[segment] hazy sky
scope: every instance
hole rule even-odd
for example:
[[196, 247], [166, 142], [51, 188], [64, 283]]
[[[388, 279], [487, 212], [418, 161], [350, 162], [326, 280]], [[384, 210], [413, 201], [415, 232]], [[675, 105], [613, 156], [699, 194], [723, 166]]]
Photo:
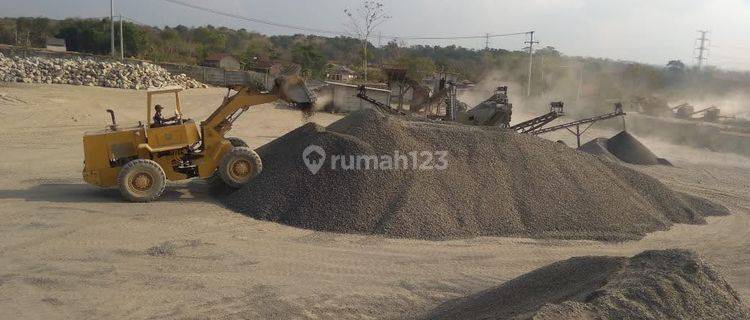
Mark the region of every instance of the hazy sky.
[[[527, 0], [492, 1], [488, 0], [383, 0], [387, 11], [392, 18], [380, 27], [382, 34], [408, 36], [439, 36], [495, 34], [534, 30], [541, 45], [554, 46], [566, 54], [622, 59], [662, 65], [672, 58], [693, 64], [698, 29], [710, 30], [711, 48], [708, 64], [730, 69], [750, 70], [750, 4], [750, 0]], [[244, 16], [319, 29], [344, 31], [344, 7], [356, 7], [358, 0], [275, 0], [271, 1], [251, 0], [184, 0], [182, 1]], [[116, 11], [141, 22], [154, 25], [212, 25], [246, 29], [268, 34], [283, 34], [296, 33], [291, 30], [248, 22], [182, 7], [160, 0], [115, 0]], [[45, 16], [55, 18], [109, 16], [109, 0], [1, 0], [0, 5], [0, 16]], [[519, 49], [524, 47], [522, 36], [491, 40], [490, 46], [509, 49]], [[476, 48], [484, 47], [484, 39], [478, 40], [441, 40], [428, 43], [443, 45], [453, 44]]]

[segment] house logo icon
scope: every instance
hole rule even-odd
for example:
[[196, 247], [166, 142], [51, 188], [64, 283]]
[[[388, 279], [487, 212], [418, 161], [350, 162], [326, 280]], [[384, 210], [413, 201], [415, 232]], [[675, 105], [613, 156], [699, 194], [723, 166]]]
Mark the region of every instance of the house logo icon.
[[317, 174], [324, 164], [326, 157], [325, 150], [321, 147], [316, 145], [310, 145], [304, 149], [302, 155], [302, 159], [305, 165], [310, 171], [313, 175]]

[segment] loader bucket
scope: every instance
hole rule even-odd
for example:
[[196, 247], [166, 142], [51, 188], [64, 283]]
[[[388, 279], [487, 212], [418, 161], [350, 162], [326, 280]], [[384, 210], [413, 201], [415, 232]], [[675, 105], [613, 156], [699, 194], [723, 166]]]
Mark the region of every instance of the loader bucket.
[[281, 76], [277, 78], [276, 77], [274, 85], [273, 92], [275, 94], [283, 100], [298, 105], [313, 104], [315, 101], [315, 96], [307, 87], [303, 79], [298, 76]]

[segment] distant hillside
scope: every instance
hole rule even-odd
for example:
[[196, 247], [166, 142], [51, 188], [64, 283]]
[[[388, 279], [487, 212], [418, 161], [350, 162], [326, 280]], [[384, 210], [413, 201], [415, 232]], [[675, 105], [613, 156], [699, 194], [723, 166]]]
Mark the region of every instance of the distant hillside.
[[[579, 90], [584, 100], [593, 105], [606, 101], [641, 95], [660, 95], [668, 99], [672, 97], [722, 95], [750, 88], [750, 74], [707, 68], [700, 72], [679, 61], [671, 61], [663, 67], [637, 63], [595, 58], [568, 57], [549, 46], [535, 51], [532, 95], [554, 99], [577, 99]], [[243, 29], [236, 30], [223, 27], [205, 26], [195, 27], [177, 26], [164, 28], [140, 25], [126, 20], [123, 29], [126, 56], [154, 61], [196, 64], [212, 53], [225, 52], [233, 54], [247, 67], [259, 61], [279, 60], [299, 63], [307, 75], [316, 78], [323, 78], [330, 63], [350, 66], [355, 72], [361, 72], [362, 53], [360, 40], [347, 37], [332, 38], [308, 35], [268, 36]], [[406, 67], [412, 78], [420, 78], [441, 71], [458, 73], [462, 79], [478, 82], [491, 77], [493, 82], [489, 86], [504, 83], [516, 84], [520, 88], [524, 88], [528, 78], [528, 56], [526, 52], [497, 49], [477, 50], [454, 46], [407, 46], [395, 40], [381, 47], [370, 45], [368, 61], [372, 66], [387, 65]], [[0, 18], [0, 43], [43, 47], [47, 37], [64, 38], [69, 50], [97, 54], [108, 54], [110, 49], [109, 19], [86, 19], [72, 18], [61, 20], [42, 18]], [[370, 73], [370, 81], [383, 81], [383, 74], [376, 69]]]

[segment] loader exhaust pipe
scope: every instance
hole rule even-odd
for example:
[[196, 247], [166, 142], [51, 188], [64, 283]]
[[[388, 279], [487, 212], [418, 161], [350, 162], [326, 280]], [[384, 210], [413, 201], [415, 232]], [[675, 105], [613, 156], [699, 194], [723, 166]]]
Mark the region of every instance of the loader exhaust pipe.
[[113, 110], [111, 109], [107, 109], [106, 112], [110, 114], [112, 125], [109, 127], [113, 130], [115, 130], [117, 129], [117, 125], [115, 115]]

